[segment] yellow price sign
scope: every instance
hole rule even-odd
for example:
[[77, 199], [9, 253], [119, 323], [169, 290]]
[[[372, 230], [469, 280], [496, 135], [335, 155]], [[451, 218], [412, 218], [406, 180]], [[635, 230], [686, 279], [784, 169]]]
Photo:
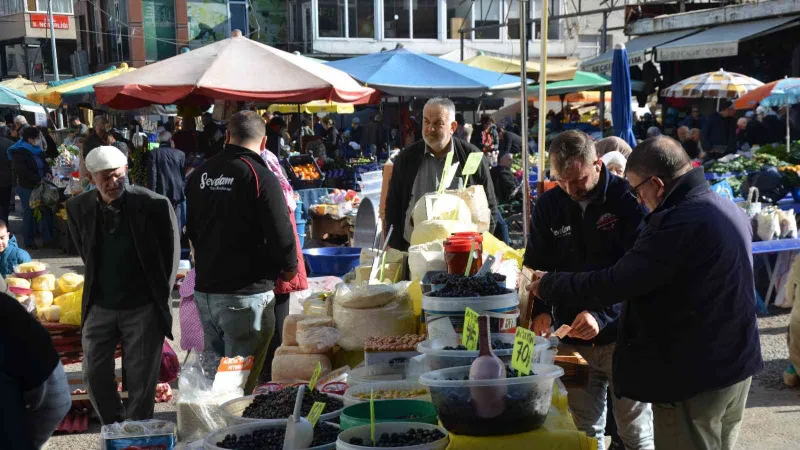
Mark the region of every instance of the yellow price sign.
[[512, 356], [511, 367], [518, 372], [519, 376], [525, 375], [529, 375], [531, 371], [531, 364], [534, 352], [535, 334], [531, 331], [522, 327], [517, 327], [516, 332]]
[[469, 155], [462, 171], [462, 176], [467, 176], [475, 174], [480, 166], [484, 156], [482, 152], [474, 152]]
[[475, 311], [468, 307], [467, 307], [465, 311], [464, 324], [462, 332], [462, 344], [469, 350], [478, 350], [479, 327], [478, 322], [479, 314]]
[[324, 402], [315, 402], [312, 407], [307, 418], [307, 419], [311, 424], [314, 428], [326, 406]]
[[309, 383], [309, 390], [313, 390], [315, 387], [318, 381], [321, 374], [322, 369], [321, 364], [319, 361], [312, 375], [311, 379]]

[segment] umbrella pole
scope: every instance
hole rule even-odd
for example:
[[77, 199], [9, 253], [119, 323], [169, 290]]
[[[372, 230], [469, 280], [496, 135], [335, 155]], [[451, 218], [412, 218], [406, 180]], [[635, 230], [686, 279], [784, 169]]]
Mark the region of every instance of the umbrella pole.
[[520, 75], [521, 91], [520, 113], [522, 150], [523, 188], [523, 244], [527, 248], [530, 216], [530, 178], [528, 154], [529, 154], [528, 143], [528, 124], [527, 115], [528, 111], [527, 94], [527, 39], [526, 35], [527, 29], [527, 24], [525, 8], [525, 1], [519, 0], [520, 34]]
[[[545, 157], [546, 128], [545, 123], [547, 111], [547, 73], [546, 69], [547, 63], [547, 47], [548, 25], [548, 1], [542, 1], [541, 24], [541, 46], [539, 88], [539, 123], [538, 148], [539, 152], [537, 194], [541, 195], [544, 191]], [[527, 200], [523, 205], [528, 205]]]

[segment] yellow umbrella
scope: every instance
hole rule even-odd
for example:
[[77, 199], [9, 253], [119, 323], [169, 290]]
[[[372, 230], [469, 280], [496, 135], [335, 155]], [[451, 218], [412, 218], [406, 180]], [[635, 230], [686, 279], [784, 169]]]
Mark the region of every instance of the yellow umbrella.
[[28, 94], [28, 98], [42, 104], [58, 107], [62, 101], [62, 94], [86, 87], [92, 86], [98, 83], [135, 70], [135, 68], [130, 67], [125, 63], [121, 63], [119, 67], [113, 70], [109, 70], [71, 82], [65, 83], [58, 86], [51, 87], [45, 90]]
[[[521, 65], [519, 59], [502, 58], [480, 54], [463, 61], [461, 63], [477, 68], [507, 74], [519, 75], [521, 70]], [[574, 78], [577, 70], [576, 63], [564, 60], [547, 60], [547, 77], [548, 81], [559, 81], [570, 80]], [[527, 64], [527, 71], [530, 78], [536, 78], [541, 69], [540, 63], [535, 61], [529, 61]]]
[[301, 112], [306, 114], [321, 113], [331, 113], [352, 114], [354, 111], [354, 106], [351, 104], [332, 102], [326, 102], [321, 100], [319, 101], [314, 101], [299, 105], [299, 111], [298, 109], [298, 105], [290, 104], [274, 104], [268, 107], [268, 111], [272, 113], [279, 112], [283, 114], [289, 114]]
[[44, 90], [47, 88], [47, 83], [41, 82], [34, 82], [19, 75], [15, 78], [5, 80], [0, 82], [0, 85], [27, 93], [31, 93]]

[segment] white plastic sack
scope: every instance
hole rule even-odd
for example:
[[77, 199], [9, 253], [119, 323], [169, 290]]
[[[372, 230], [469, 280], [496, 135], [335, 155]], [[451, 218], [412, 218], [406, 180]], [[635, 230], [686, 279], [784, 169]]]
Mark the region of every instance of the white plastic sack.
[[296, 339], [299, 347], [305, 352], [319, 354], [328, 352], [335, 346], [341, 335], [341, 334], [336, 328], [326, 327], [315, 327], [296, 331]]
[[333, 318], [337, 328], [341, 334], [338, 344], [344, 349], [350, 351], [363, 351], [365, 337], [398, 336], [415, 333], [417, 324], [408, 291], [409, 281], [395, 284], [404, 295], [400, 297], [393, 298], [390, 302], [378, 307], [362, 309], [350, 308], [342, 305], [342, 298], [347, 298], [350, 288], [343, 284], [338, 287], [333, 303]]
[[179, 389], [176, 402], [178, 431], [179, 441], [193, 441], [201, 439], [210, 432], [227, 426], [226, 420], [219, 405], [232, 398], [221, 398], [213, 392], [212, 381], [205, 373], [203, 367], [202, 356], [195, 352], [190, 352], [185, 363], [181, 369], [178, 385]]
[[793, 210], [783, 211], [779, 210], [780, 236], [782, 238], [797, 238], [797, 224], [795, 214]]
[[447, 190], [445, 193], [454, 195], [462, 199], [466, 204], [470, 210], [472, 223], [477, 224], [477, 231], [482, 232], [488, 231], [491, 223], [491, 212], [483, 185], [473, 185], [466, 189], [462, 190]]
[[461, 222], [471, 222], [471, 213], [467, 204], [461, 199], [455, 195], [445, 193], [441, 194], [429, 193], [420, 198], [415, 205], [413, 213], [413, 223], [415, 228], [424, 222], [430, 220], [453, 220]]
[[411, 280], [421, 280], [425, 273], [429, 271], [446, 271], [446, 265], [444, 257], [444, 253], [443, 240], [437, 240], [428, 243], [412, 246], [408, 248], [409, 258], [408, 262], [411, 278]]
[[773, 209], [764, 209], [756, 216], [757, 224], [757, 236], [763, 241], [769, 241], [780, 237], [780, 221], [779, 216]]

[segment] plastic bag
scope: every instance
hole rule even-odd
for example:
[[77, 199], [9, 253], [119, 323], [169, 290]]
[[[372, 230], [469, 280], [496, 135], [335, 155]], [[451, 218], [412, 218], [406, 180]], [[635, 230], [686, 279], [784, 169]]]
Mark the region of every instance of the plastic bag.
[[53, 304], [61, 307], [61, 312], [60, 323], [64, 324], [79, 325], [81, 324], [81, 314], [83, 289], [59, 296], [54, 299]]
[[177, 407], [178, 436], [180, 441], [194, 441], [202, 438], [211, 432], [227, 426], [225, 418], [219, 405], [230, 399], [221, 398], [213, 392], [212, 381], [206, 374], [203, 368], [204, 364], [204, 356], [197, 352], [190, 352], [181, 370], [179, 378], [179, 389], [176, 403]]
[[479, 232], [483, 232], [488, 231], [490, 226], [492, 213], [489, 207], [487, 197], [483, 185], [474, 185], [462, 190], [448, 190], [444, 192], [454, 195], [462, 199], [466, 204], [470, 210], [472, 223], [476, 224]]
[[393, 301], [407, 296], [407, 283], [387, 284], [377, 284], [361, 286], [352, 288], [342, 282], [337, 288], [335, 296], [335, 302], [341, 306], [354, 309], [367, 309], [381, 307]]
[[102, 450], [126, 450], [132, 448], [158, 448], [168, 450], [173, 450], [176, 442], [175, 435], [176, 427], [174, 423], [161, 420], [145, 420], [141, 421], [127, 421], [105, 425], [101, 428]]
[[734, 198], [732, 186], [730, 184], [727, 180], [724, 180], [719, 182], [712, 185], [711, 190], [716, 193], [723, 197], [733, 201]]
[[761, 212], [762, 206], [759, 200], [759, 190], [755, 187], [751, 187], [749, 190], [746, 202], [745, 201], [744, 207], [745, 211], [750, 218], [754, 217]]
[[162, 352], [160, 368], [158, 381], [161, 383], [169, 383], [176, 379], [177, 379], [180, 369], [177, 355], [165, 338], [162, 348]]
[[784, 211], [779, 209], [777, 212], [779, 216], [780, 230], [780, 238], [790, 238], [792, 239], [797, 238], [797, 224], [795, 216], [795, 212], [792, 210]]
[[756, 235], [763, 241], [769, 241], [779, 237], [780, 235], [780, 221], [779, 216], [774, 209], [768, 208], [763, 210], [756, 216], [757, 228]]
[[424, 244], [409, 247], [408, 251], [409, 255], [408, 262], [411, 280], [421, 280], [425, 273], [429, 271], [446, 271], [446, 264], [444, 258], [444, 249], [442, 239]]
[[396, 296], [388, 302], [378, 307], [363, 309], [351, 308], [343, 305], [342, 298], [346, 298], [350, 288], [343, 284], [338, 287], [333, 306], [333, 317], [337, 328], [341, 334], [338, 344], [346, 350], [363, 350], [365, 337], [396, 336], [416, 333], [417, 324], [408, 292], [409, 281], [390, 285], [403, 295]]
[[327, 327], [315, 327], [296, 331], [296, 338], [298, 345], [304, 352], [311, 353], [325, 353], [329, 351], [334, 347], [342, 334], [335, 328]]

